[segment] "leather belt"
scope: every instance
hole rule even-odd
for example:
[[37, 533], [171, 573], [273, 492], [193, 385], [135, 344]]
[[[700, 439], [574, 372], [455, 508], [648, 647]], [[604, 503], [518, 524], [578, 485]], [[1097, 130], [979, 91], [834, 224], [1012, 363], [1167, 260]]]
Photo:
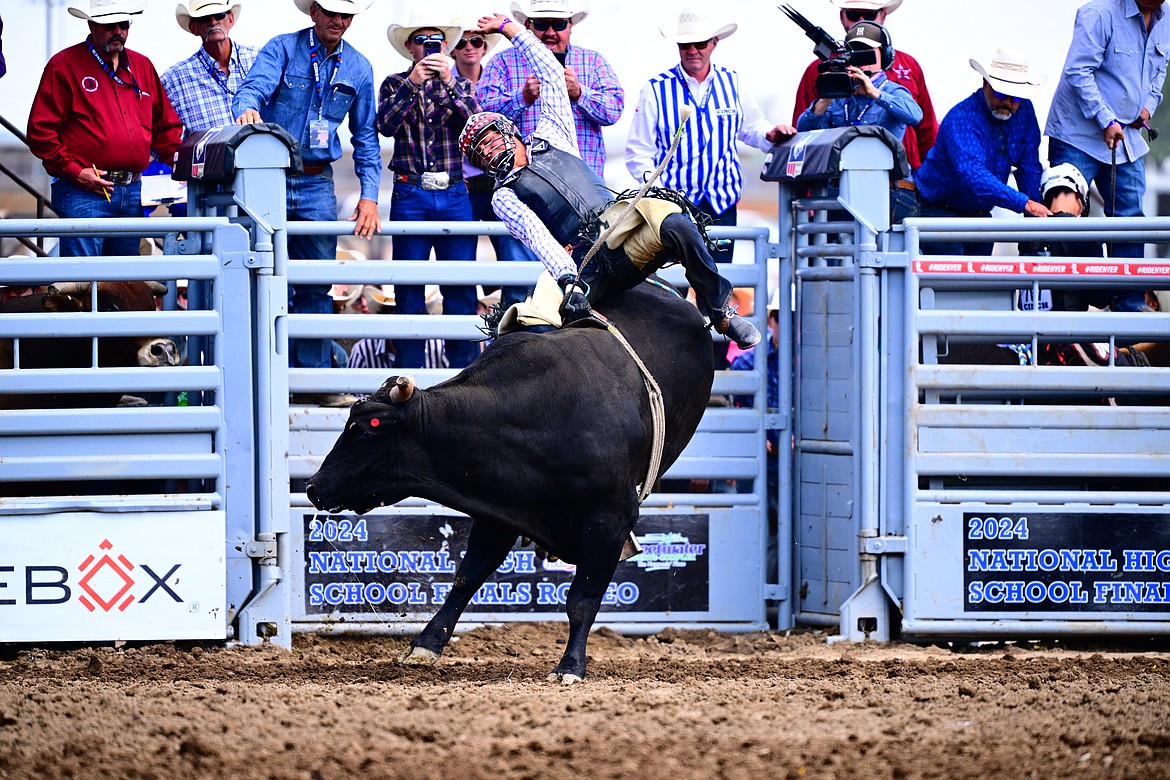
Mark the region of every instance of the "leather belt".
[[133, 184], [141, 179], [141, 173], [137, 173], [130, 171], [107, 171], [103, 178], [114, 183], [115, 185], [122, 186]]
[[303, 175], [318, 175], [324, 172], [329, 166], [324, 164], [318, 164], [316, 165], [303, 165]]
[[489, 175], [483, 174], [474, 176], [465, 180], [467, 188], [469, 192], [483, 192], [492, 190], [495, 185], [495, 180]]
[[913, 180], [903, 179], [899, 179], [892, 182], [892, 187], [895, 188], [917, 192], [918, 189], [916, 184]]
[[407, 173], [402, 173], [394, 171], [394, 180], [398, 182], [421, 186], [428, 190], [443, 190], [454, 184], [464, 181], [462, 172], [449, 173], [443, 172], [428, 172], [420, 175]]

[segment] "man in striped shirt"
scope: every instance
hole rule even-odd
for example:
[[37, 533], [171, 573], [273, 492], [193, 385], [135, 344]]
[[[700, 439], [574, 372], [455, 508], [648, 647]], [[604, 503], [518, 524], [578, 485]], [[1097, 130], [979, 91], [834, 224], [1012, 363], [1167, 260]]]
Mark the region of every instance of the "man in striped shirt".
[[632, 288], [668, 262], [680, 262], [696, 294], [697, 305], [716, 330], [734, 340], [742, 350], [755, 345], [761, 338], [759, 331], [730, 307], [731, 284], [719, 275], [702, 234], [676, 193], [661, 191], [638, 202], [636, 215], [610, 236], [589, 266], [582, 265], [595, 239], [607, 224], [615, 224], [629, 207], [626, 201], [614, 202], [602, 179], [582, 160], [562, 66], [531, 32], [507, 17], [498, 14], [478, 20], [481, 33], [501, 32], [513, 42], [514, 50], [540, 82], [544, 111], [529, 141], [521, 141], [516, 127], [500, 113], [484, 112], [472, 116], [460, 136], [460, 147], [471, 163], [494, 177], [498, 183], [492, 198], [493, 209], [514, 236], [535, 252], [565, 294], [559, 310], [563, 325], [592, 317], [591, 302], [603, 300], [608, 292]]
[[[683, 106], [692, 106], [696, 116], [685, 127], [679, 150], [662, 174], [661, 185], [682, 192], [719, 226], [734, 226], [737, 221], [737, 205], [742, 191], [743, 177], [738, 155], [738, 141], [765, 151], [781, 139], [797, 132], [793, 127], [768, 122], [751, 96], [741, 94], [738, 73], [711, 63], [712, 55], [720, 42], [738, 29], [734, 23], [720, 25], [701, 12], [685, 7], [662, 35], [678, 45], [680, 64], [652, 78], [641, 92], [627, 143], [626, 167], [639, 183], [662, 161], [679, 126]], [[717, 262], [731, 262], [731, 249], [715, 253]]]
[[[625, 96], [615, 71], [601, 54], [593, 50], [570, 44], [571, 30], [587, 16], [587, 10], [572, 10], [568, 0], [531, 0], [528, 14], [523, 13], [514, 1], [511, 6], [513, 14], [521, 26], [533, 32], [563, 65], [563, 76], [568, 93], [582, 159], [604, 180], [606, 151], [601, 128], [612, 125], [619, 119], [624, 108]], [[516, 50], [505, 50], [496, 55], [487, 65], [477, 86], [478, 96], [484, 110], [501, 113], [519, 127], [522, 139], [530, 139], [542, 115], [542, 86]]]
[[218, 0], [192, 0], [189, 10], [182, 2], [176, 7], [176, 17], [180, 27], [201, 39], [202, 45], [193, 55], [168, 68], [162, 75], [160, 80], [184, 126], [184, 135], [233, 124], [235, 119], [231, 109], [232, 99], [258, 55], [258, 48], [232, 42], [230, 32], [241, 11], [241, 3], [231, 3]]

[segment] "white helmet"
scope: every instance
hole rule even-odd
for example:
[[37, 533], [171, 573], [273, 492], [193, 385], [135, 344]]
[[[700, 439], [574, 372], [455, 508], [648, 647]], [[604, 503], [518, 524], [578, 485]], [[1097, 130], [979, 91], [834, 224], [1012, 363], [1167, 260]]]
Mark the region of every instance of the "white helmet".
[[1082, 173], [1072, 163], [1061, 163], [1048, 169], [1043, 172], [1040, 186], [1042, 199], [1046, 199], [1051, 190], [1062, 187], [1073, 191], [1081, 198], [1084, 214], [1088, 214], [1089, 198], [1089, 186]]

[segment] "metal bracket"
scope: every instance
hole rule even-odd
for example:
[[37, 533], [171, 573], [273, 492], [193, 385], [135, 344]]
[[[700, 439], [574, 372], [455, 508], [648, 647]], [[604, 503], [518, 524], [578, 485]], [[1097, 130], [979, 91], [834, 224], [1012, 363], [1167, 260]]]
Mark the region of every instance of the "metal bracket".
[[908, 550], [908, 544], [905, 536], [879, 536], [867, 538], [861, 538], [860, 553], [875, 555], [904, 555]]
[[785, 430], [787, 425], [787, 416], [779, 413], [769, 413], [764, 415], [764, 424], [767, 429], [774, 430]]
[[265, 540], [258, 540], [254, 539], [246, 542], [244, 552], [250, 558], [257, 559], [276, 558], [278, 547], [275, 539]]
[[775, 583], [765, 583], [763, 594], [765, 601], [785, 602], [789, 600], [789, 586]]
[[766, 244], [767, 254], [768, 258], [782, 258], [786, 255], [785, 248], [785, 244], [778, 242], [774, 243], [770, 242]]
[[857, 265], [862, 267], [879, 268], [909, 268], [909, 254], [904, 252], [891, 252], [861, 251], [858, 256]]

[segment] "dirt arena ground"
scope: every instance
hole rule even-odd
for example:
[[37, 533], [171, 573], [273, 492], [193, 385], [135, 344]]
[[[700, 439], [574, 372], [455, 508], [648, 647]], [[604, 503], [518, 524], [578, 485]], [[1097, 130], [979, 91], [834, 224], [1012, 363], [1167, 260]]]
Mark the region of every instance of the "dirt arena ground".
[[1165, 778], [1170, 776], [1170, 645], [1135, 642], [1107, 646], [1021, 643], [972, 648], [829, 644], [818, 633], [729, 635], [670, 631], [649, 638], [626, 638], [603, 629], [591, 638], [589, 678], [567, 689], [543, 681], [561, 653], [562, 625], [527, 624], [475, 630], [458, 637], [437, 667], [421, 670], [396, 664], [406, 638], [296, 637], [293, 652], [190, 643], [77, 649], [0, 647], [0, 778], [523, 778], [1067, 778]]

